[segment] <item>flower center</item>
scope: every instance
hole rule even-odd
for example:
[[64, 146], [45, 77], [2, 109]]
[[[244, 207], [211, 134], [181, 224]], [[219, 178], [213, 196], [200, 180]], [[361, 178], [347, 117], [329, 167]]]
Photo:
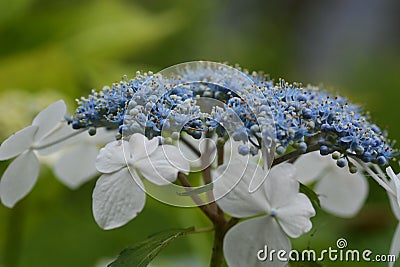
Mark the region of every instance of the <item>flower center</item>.
[[274, 208], [272, 208], [269, 215], [272, 217], [276, 217], [278, 215], [278, 211]]

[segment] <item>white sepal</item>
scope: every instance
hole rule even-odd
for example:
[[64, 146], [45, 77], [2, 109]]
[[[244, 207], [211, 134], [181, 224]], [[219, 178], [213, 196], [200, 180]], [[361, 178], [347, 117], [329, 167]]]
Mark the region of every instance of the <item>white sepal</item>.
[[62, 121], [66, 112], [66, 106], [64, 100], [60, 100], [53, 103], [40, 112], [33, 120], [32, 125], [38, 126], [39, 130], [35, 133], [34, 140], [37, 141], [41, 140], [45, 136], [50, 133], [50, 131], [56, 127], [58, 123]]
[[124, 225], [135, 217], [144, 207], [146, 195], [143, 189], [143, 185], [141, 181], [138, 177], [135, 177], [135, 173], [131, 174], [127, 168], [124, 168], [112, 174], [104, 174], [98, 179], [92, 196], [93, 200], [92, 205], [93, 213], [95, 220], [100, 227], [106, 230], [113, 229]]
[[8, 207], [11, 208], [20, 200], [24, 197], [30, 192], [37, 180], [39, 173], [39, 169], [40, 165], [38, 160], [36, 156], [32, 150], [28, 150], [16, 158], [8, 167], [4, 173], [0, 182], [0, 197], [3, 204]]
[[80, 146], [75, 146], [63, 154], [57, 160], [54, 165], [54, 171], [57, 177], [61, 182], [69, 187], [69, 188], [74, 189], [78, 188], [79, 186], [92, 178], [98, 173], [95, 167], [96, 158], [98, 151], [96, 147], [90, 144], [83, 144]]
[[35, 132], [38, 130], [38, 126], [33, 126], [31, 125], [19, 131], [12, 135], [1, 144], [0, 149], [0, 160], [6, 160], [14, 157], [18, 155], [26, 150], [32, 145]]
[[[277, 253], [272, 253], [274, 257], [271, 262], [268, 256], [265, 261], [262, 261], [265, 254], [264, 252], [260, 252], [260, 250], [265, 250], [268, 255], [273, 250], [277, 251], [282, 250], [286, 251], [286, 256], [290, 252], [291, 246], [290, 241], [286, 235], [279, 226], [274, 219], [269, 216], [264, 216], [247, 220], [236, 225], [228, 231], [224, 239], [223, 250], [228, 266], [233, 267], [237, 267], [250, 266], [254, 267], [269, 266], [277, 267], [287, 265], [287, 262], [278, 260]], [[257, 259], [260, 255], [261, 260]]]

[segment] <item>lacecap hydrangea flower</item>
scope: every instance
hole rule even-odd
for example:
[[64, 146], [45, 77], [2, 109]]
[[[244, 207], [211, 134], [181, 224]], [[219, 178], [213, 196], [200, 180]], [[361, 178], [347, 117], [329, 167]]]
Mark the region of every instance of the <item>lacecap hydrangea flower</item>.
[[[76, 189], [86, 182], [92, 179], [99, 174], [95, 166], [96, 158], [101, 147], [115, 139], [115, 133], [104, 129], [99, 129], [95, 136], [89, 136], [87, 133], [83, 132], [63, 142], [63, 146], [55, 152], [47, 156], [41, 156], [39, 159], [48, 165], [52, 168], [56, 177], [65, 185], [71, 189]], [[70, 126], [65, 124], [59, 131], [57, 137], [62, 139], [61, 132], [62, 132], [64, 136], [71, 136], [75, 131]]]
[[40, 163], [35, 153], [42, 153], [46, 154], [46, 151], [56, 144], [51, 141], [52, 134], [57, 131], [64, 116], [66, 111], [66, 104], [61, 100], [50, 105], [36, 116], [31, 125], [19, 131], [11, 136], [0, 145], [0, 160], [6, 160], [18, 156], [8, 167], [4, 173], [0, 182], [0, 197], [3, 204], [8, 207], [12, 207], [32, 189], [37, 180], [39, 173]]
[[96, 169], [104, 174], [98, 179], [93, 192], [93, 212], [96, 222], [104, 229], [111, 229], [119, 227], [125, 224], [136, 216], [144, 207], [146, 194], [143, 184], [141, 180], [141, 176], [153, 183], [160, 186], [168, 184], [176, 180], [178, 172], [189, 173], [189, 162], [184, 159], [175, 146], [169, 145], [159, 145], [159, 141], [157, 137], [149, 140], [143, 135], [138, 133], [131, 136], [129, 142], [124, 140], [114, 141], [102, 148], [96, 160]]
[[[357, 173], [357, 167], [352, 159], [385, 166], [393, 154], [393, 149], [387, 140], [386, 133], [373, 124], [358, 106], [349, 103], [346, 99], [339, 96], [333, 96], [312, 86], [304, 87], [296, 83], [290, 84], [281, 79], [276, 84], [266, 76], [259, 73], [249, 73], [239, 68], [234, 69], [221, 64], [206, 62], [193, 65], [184, 65], [171, 75], [138, 72], [135, 78], [129, 79], [125, 76], [123, 81], [104, 88], [98, 92], [93, 90], [91, 95], [79, 100], [75, 115], [67, 118], [73, 129], [87, 129], [90, 135], [94, 135], [99, 127], [119, 131], [120, 138], [129, 137], [136, 133], [144, 134], [150, 140], [157, 138], [161, 144], [167, 139], [177, 140], [183, 132], [195, 139], [216, 135], [226, 142], [228, 134], [235, 142], [243, 142], [237, 147], [240, 155], [259, 155], [259, 151], [268, 145], [275, 157], [295, 153], [299, 155], [316, 150], [322, 155], [332, 155], [338, 167], [347, 167], [349, 173]], [[368, 192], [367, 184], [360, 173], [353, 175], [347, 174], [352, 182], [346, 188], [356, 188], [357, 194], [346, 194], [342, 192], [336, 196], [330, 196], [323, 189], [335, 182], [341, 186], [346, 172], [331, 168], [332, 174], [317, 183], [323, 207], [337, 215], [347, 217], [354, 215], [360, 208]], [[319, 176], [318, 170], [314, 170], [314, 174], [301, 172], [297, 178], [304, 182], [311, 181]], [[221, 105], [213, 105], [204, 112], [204, 98], [217, 100]], [[331, 161], [323, 160], [318, 166], [319, 171], [325, 169]], [[298, 167], [306, 158], [316, 154], [311, 154], [300, 158], [297, 163]], [[351, 200], [352, 205], [340, 205], [344, 199]], [[272, 166], [271, 154], [269, 160], [263, 164], [267, 167]], [[302, 166], [299, 170], [309, 169]], [[342, 178], [331, 178], [337, 176]]]
[[[249, 162], [236, 158], [230, 163], [217, 167], [217, 177], [223, 181], [216, 183], [213, 190], [218, 204], [225, 212], [234, 217], [241, 218], [251, 218], [236, 225], [227, 232], [224, 241], [224, 253], [229, 266], [265, 266], [265, 262], [259, 261], [254, 253], [267, 245], [269, 250], [282, 250], [289, 252], [291, 248], [289, 236], [295, 238], [309, 231], [312, 226], [310, 219], [316, 212], [307, 196], [299, 192], [299, 183], [295, 177], [295, 167], [291, 164], [285, 163], [272, 168], [265, 182], [254, 192], [249, 194], [247, 190], [252, 179], [256, 176], [263, 177], [265, 173], [261, 166], [253, 162]], [[268, 266], [282, 266], [287, 264], [277, 260], [273, 262], [268, 262]], [[231, 184], [237, 182], [231, 177], [242, 176], [234, 188]], [[226, 193], [226, 188], [233, 188], [232, 192]]]
[[[132, 79], [125, 79], [79, 100], [75, 115], [69, 121], [74, 129], [86, 128], [93, 135], [98, 127], [118, 128], [121, 133], [129, 134], [140, 131], [149, 138], [162, 135], [163, 131], [173, 132], [182, 130], [195, 138], [201, 138], [205, 133], [212, 132], [221, 137], [225, 137], [227, 129], [231, 131], [232, 138], [249, 144], [248, 149], [243, 147], [240, 154], [255, 153], [262, 147], [262, 143], [269, 144], [273, 138], [277, 155], [284, 155], [291, 146], [302, 152], [319, 150], [322, 156], [338, 152], [337, 164], [340, 168], [347, 166], [351, 172], [356, 172], [356, 168], [346, 160], [350, 157], [358, 158], [365, 162], [371, 162], [384, 166], [393, 155], [393, 150], [387, 140], [386, 133], [373, 123], [361, 108], [348, 102], [345, 98], [332, 95], [315, 87], [304, 87], [296, 83], [290, 84], [281, 79], [276, 84], [266, 76], [257, 73], [245, 74], [252, 83], [250, 87], [241, 77], [237, 83], [231, 76], [232, 72], [223, 67], [211, 63], [196, 65], [197, 69], [183, 68], [175, 75], [165, 77], [160, 74], [147, 73], [143, 74], [139, 73]], [[196, 100], [204, 97], [215, 99], [222, 102], [224, 107], [215, 107], [205, 116]], [[233, 117], [239, 119], [242, 123], [232, 122]], [[211, 76], [214, 82], [209, 81]]]
[[[353, 216], [361, 207], [369, 190], [363, 172], [367, 172], [400, 203], [397, 185], [393, 187], [380, 171], [380, 166], [386, 166], [396, 153], [383, 130], [371, 121], [367, 113], [341, 96], [337, 96], [316, 87], [286, 82], [281, 79], [276, 82], [263, 74], [211, 62], [192, 62], [175, 66], [155, 74], [138, 72], [131, 79], [126, 76], [121, 81], [105, 87], [77, 100], [76, 113], [64, 117], [66, 108], [61, 100], [42, 111], [33, 121], [32, 125], [18, 132], [2, 143], [0, 150], [0, 161], [18, 156], [8, 167], [0, 182], [0, 198], [5, 205], [11, 207], [31, 190], [38, 177], [39, 161], [37, 156], [40, 152], [55, 153], [63, 146], [69, 145], [54, 164], [55, 174], [71, 188], [75, 188], [96, 175], [96, 171], [101, 173], [93, 192], [93, 215], [100, 228], [111, 229], [122, 226], [135, 217], [145, 206], [145, 183], [161, 186], [177, 183], [186, 187], [184, 192], [176, 195], [190, 197], [214, 223], [218, 222], [225, 236], [223, 246], [228, 266], [262, 266], [264, 262], [257, 261], [255, 253], [266, 244], [272, 249], [290, 250], [290, 238], [295, 238], [309, 231], [312, 226], [310, 219], [316, 213], [308, 197], [299, 191], [300, 183], [313, 183], [323, 208], [335, 215], [343, 217]], [[71, 142], [77, 135], [87, 131], [90, 136], [99, 137], [100, 131], [116, 138], [104, 140], [107, 144], [100, 151], [98, 145], [102, 138]], [[194, 170], [201, 172], [204, 188], [193, 189], [186, 174]], [[235, 151], [229, 159], [223, 154], [229, 143]], [[181, 153], [186, 150], [199, 159], [190, 161]], [[241, 219], [236, 225], [228, 223], [227, 215]], [[398, 237], [394, 237], [392, 251], [398, 252]], [[64, 121], [71, 127], [68, 131], [58, 125]], [[204, 199], [195, 194], [208, 190]], [[205, 139], [213, 140], [213, 146], [201, 142]], [[314, 158], [318, 159], [312, 166], [308, 163]], [[286, 263], [272, 262], [279, 267]], [[185, 149], [177, 149], [182, 142]], [[328, 189], [335, 187], [335, 192]], [[85, 159], [80, 160], [78, 154]]]
[[[321, 207], [325, 210], [339, 217], [348, 218], [354, 216], [362, 207], [368, 194], [368, 183], [365, 176], [362, 172], [351, 173], [346, 169], [337, 167], [333, 158], [329, 156], [322, 156], [316, 151], [301, 156], [293, 163], [296, 168], [295, 177], [302, 183], [308, 185], [315, 183], [314, 190], [319, 197]], [[353, 159], [347, 159], [351, 162]]]

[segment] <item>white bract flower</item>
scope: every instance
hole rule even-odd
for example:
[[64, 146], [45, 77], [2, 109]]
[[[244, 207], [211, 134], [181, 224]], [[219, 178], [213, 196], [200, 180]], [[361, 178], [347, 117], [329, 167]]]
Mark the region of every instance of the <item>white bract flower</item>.
[[[230, 162], [219, 167], [216, 172], [217, 176], [214, 185], [214, 193], [218, 204], [223, 211], [234, 217], [243, 218], [258, 215], [262, 216], [243, 221], [231, 228], [225, 236], [223, 248], [228, 265], [232, 267], [251, 266], [265, 266], [266, 263], [257, 259], [257, 252], [266, 245], [269, 251], [273, 249], [277, 251], [282, 250], [289, 252], [291, 245], [288, 236], [295, 238], [309, 231], [313, 227], [309, 217], [315, 216], [315, 211], [309, 199], [303, 194], [299, 192], [299, 182], [294, 178], [295, 170], [294, 165], [284, 163], [272, 168], [263, 184], [253, 193], [249, 193], [249, 184], [253, 179], [262, 180], [266, 173], [257, 163], [246, 161], [239, 157], [234, 159]], [[287, 264], [276, 259], [267, 266], [282, 266]], [[226, 188], [232, 188], [231, 192], [226, 193]], [[238, 175], [242, 176], [240, 180], [236, 179]]]
[[[90, 136], [86, 131], [80, 133], [64, 143], [64, 147], [55, 153], [54, 153], [49, 156], [40, 157], [40, 161], [47, 163], [51, 168], [52, 166], [55, 175], [60, 181], [71, 189], [76, 189], [84, 183], [88, 181], [98, 174], [98, 172], [95, 166], [96, 159], [100, 149], [98, 145], [103, 146], [107, 143], [115, 140], [115, 132], [107, 130], [104, 128], [99, 128], [94, 136]], [[68, 136], [78, 131], [73, 129], [68, 125], [64, 125], [62, 130], [63, 134]]]
[[20, 200], [30, 192], [37, 180], [40, 167], [39, 161], [35, 153], [46, 153], [52, 147], [53, 143], [50, 137], [58, 128], [59, 124], [63, 119], [66, 111], [65, 101], [59, 100], [46, 108], [35, 117], [31, 125], [19, 131], [11, 136], [2, 143], [0, 149], [0, 160], [6, 160], [18, 156], [8, 167], [4, 173], [0, 182], [0, 196], [2, 203], [6, 206], [11, 208]]
[[188, 173], [190, 169], [189, 163], [179, 152], [178, 148], [172, 145], [159, 145], [159, 141], [156, 137], [149, 141], [143, 134], [133, 134], [129, 141], [122, 140], [109, 143], [101, 149], [96, 161], [96, 169], [104, 174], [97, 181], [93, 194], [93, 203], [92, 205], [94, 217], [99, 226], [105, 229], [111, 229], [119, 227], [125, 224], [135, 217], [144, 207], [146, 195], [141, 177], [157, 185], [166, 185], [176, 180], [178, 172]]
[[368, 192], [368, 183], [363, 174], [359, 171], [352, 175], [347, 168], [339, 168], [331, 157], [327, 156], [321, 156], [318, 151], [301, 155], [294, 163], [296, 170], [295, 176], [302, 184], [307, 184], [316, 183], [314, 190], [318, 194], [322, 208], [336, 216], [346, 218], [354, 216], [361, 208], [366, 199]]
[[[178, 144], [180, 152], [187, 160], [190, 164], [192, 171], [199, 171], [204, 169], [210, 165], [215, 160], [216, 156], [216, 147], [215, 142], [212, 138], [202, 139], [197, 139], [190, 137], [183, 137], [187, 144], [181, 141], [180, 140]], [[199, 153], [194, 153], [196, 152], [192, 150], [194, 149]]]
[[[395, 255], [397, 260], [400, 250], [400, 174], [395, 174], [391, 167], [388, 167], [386, 170], [387, 175], [389, 176], [390, 180], [386, 180], [387, 183], [391, 189], [392, 189], [396, 196], [392, 194], [388, 193], [389, 198], [392, 210], [395, 216], [399, 222], [396, 229], [393, 237], [392, 240], [389, 254], [391, 255]], [[392, 267], [394, 264], [394, 262], [389, 262], [389, 267]]]

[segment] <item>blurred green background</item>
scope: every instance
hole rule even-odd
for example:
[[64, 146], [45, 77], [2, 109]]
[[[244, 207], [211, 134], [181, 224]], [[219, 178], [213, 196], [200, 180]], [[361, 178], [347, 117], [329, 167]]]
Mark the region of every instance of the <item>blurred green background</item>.
[[[124, 73], [132, 77], [137, 70], [156, 72], [174, 64], [196, 60], [208, 60], [238, 64], [250, 70], [262, 70], [276, 79], [281, 77], [287, 80], [320, 85], [346, 96], [356, 103], [364, 105], [381, 127], [388, 129], [390, 138], [400, 140], [400, 126], [397, 112], [400, 84], [400, 2], [393, 0], [310, 1], [292, 0], [288, 1], [196, 0], [150, 0], [144, 1], [68, 0], [0, 0], [0, 139], [4, 140], [11, 133], [29, 124], [38, 111], [55, 100], [62, 98], [68, 103], [70, 113], [75, 109], [74, 99], [89, 93], [91, 88], [100, 88], [120, 79]], [[155, 232], [173, 227], [204, 226], [209, 224], [197, 209], [174, 208], [148, 198], [144, 212], [126, 226], [112, 231], [103, 231], [94, 222], [91, 211], [91, 193], [95, 181], [91, 181], [75, 191], [70, 191], [55, 179], [50, 169], [44, 167], [37, 185], [32, 193], [11, 210], [0, 205], [0, 266], [103, 266], [126, 246]], [[339, 237], [347, 238], [351, 249], [369, 249], [376, 253], [387, 254], [397, 222], [392, 215], [384, 192], [371, 182], [371, 191], [366, 205], [357, 217], [350, 219], [339, 219], [323, 213], [314, 218], [314, 231], [294, 242], [295, 247], [323, 249], [334, 245]], [[211, 235], [204, 234], [182, 238], [161, 254], [153, 266], [207, 266], [211, 243]], [[381, 263], [337, 263], [326, 262], [326, 266], [385, 266]], [[8, 162], [0, 162], [0, 172], [4, 171]]]

